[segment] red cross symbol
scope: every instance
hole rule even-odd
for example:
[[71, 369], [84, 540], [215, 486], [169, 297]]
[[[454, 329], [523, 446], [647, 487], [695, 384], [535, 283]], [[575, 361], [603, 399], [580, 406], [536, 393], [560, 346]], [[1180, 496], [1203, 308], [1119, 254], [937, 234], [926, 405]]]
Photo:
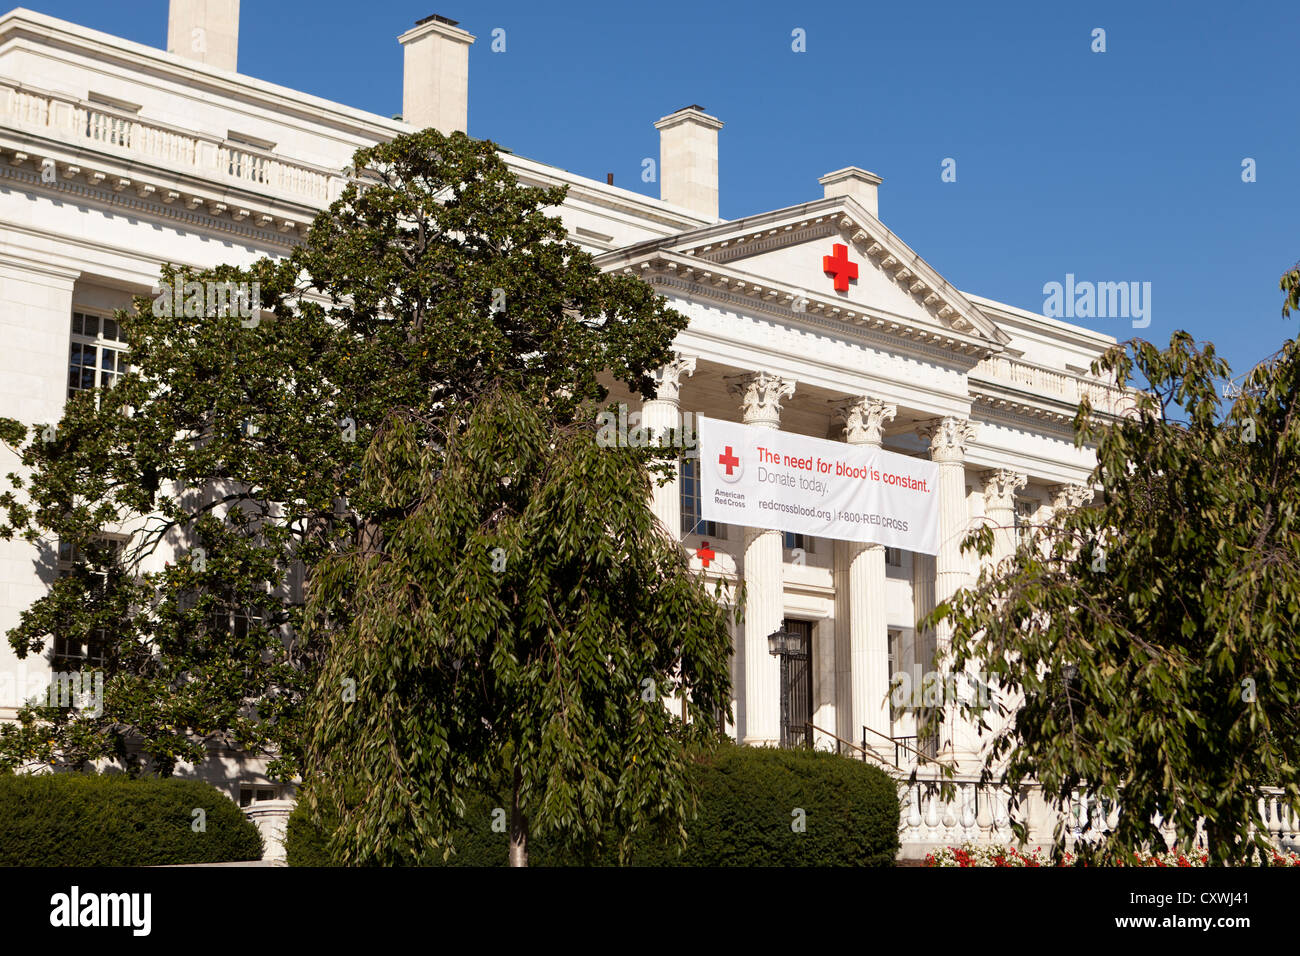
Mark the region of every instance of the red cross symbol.
[[708, 542], [704, 541], [701, 547], [697, 550], [696, 554], [700, 559], [704, 567], [707, 568], [714, 557], [716, 557], [716, 553], [710, 548]]
[[732, 447], [727, 445], [723, 454], [719, 456], [718, 462], [726, 468], [726, 472], [728, 476], [733, 475], [733, 469], [741, 462], [733, 453]]
[[837, 243], [833, 247], [833, 256], [823, 256], [823, 268], [825, 273], [834, 275], [834, 290], [839, 291], [849, 291], [849, 279], [856, 280], [858, 276], [858, 266], [848, 260], [846, 245]]

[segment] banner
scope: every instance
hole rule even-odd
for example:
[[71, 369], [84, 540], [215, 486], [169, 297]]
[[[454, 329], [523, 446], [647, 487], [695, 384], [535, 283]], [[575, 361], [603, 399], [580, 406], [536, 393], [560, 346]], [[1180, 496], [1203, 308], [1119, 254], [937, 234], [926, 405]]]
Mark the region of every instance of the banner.
[[700, 463], [701, 518], [730, 524], [800, 533], [812, 536], [880, 544], [930, 555], [937, 554], [939, 541], [938, 497], [938, 466], [929, 460], [913, 458], [876, 448], [812, 438], [796, 434], [697, 416]]

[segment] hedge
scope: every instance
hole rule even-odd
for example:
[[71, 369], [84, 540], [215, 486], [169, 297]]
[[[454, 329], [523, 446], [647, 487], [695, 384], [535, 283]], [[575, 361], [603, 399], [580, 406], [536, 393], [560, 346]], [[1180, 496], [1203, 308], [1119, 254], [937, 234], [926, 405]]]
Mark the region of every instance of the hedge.
[[[814, 751], [740, 747], [726, 744], [696, 764], [693, 783], [698, 799], [696, 818], [687, 822], [688, 841], [684, 851], [647, 835], [635, 841], [630, 863], [640, 866], [891, 866], [897, 854], [900, 807], [895, 783], [877, 768], [843, 757]], [[492, 811], [504, 805], [502, 798], [476, 793], [467, 798], [466, 815], [454, 830], [455, 850], [450, 866], [501, 866], [507, 862], [508, 835], [491, 829]], [[315, 822], [303, 800], [290, 817], [286, 847], [289, 866], [331, 866], [326, 844], [332, 821]], [[591, 861], [583, 861], [556, 849], [555, 840], [544, 833], [529, 836], [530, 866], [580, 865], [585, 862], [609, 865], [617, 861], [612, 849], [598, 850]], [[440, 865], [440, 854], [433, 854], [423, 864]], [[802, 820], [802, 832], [794, 828]]]
[[[216, 788], [198, 781], [71, 773], [0, 776], [0, 866], [139, 866], [260, 860], [263, 852], [260, 834], [235, 803]], [[194, 829], [201, 818], [203, 829]], [[206, 816], [193, 814], [201, 808]]]

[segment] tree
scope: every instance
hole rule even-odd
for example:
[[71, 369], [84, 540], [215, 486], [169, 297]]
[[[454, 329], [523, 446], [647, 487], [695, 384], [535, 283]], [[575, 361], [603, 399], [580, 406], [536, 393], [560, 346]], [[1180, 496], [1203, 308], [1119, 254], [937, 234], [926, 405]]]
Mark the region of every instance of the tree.
[[[692, 572], [680, 544], [662, 530], [650, 507], [651, 475], [637, 449], [601, 447], [595, 440], [594, 410], [583, 425], [555, 426], [534, 404], [506, 388], [478, 400], [465, 431], [448, 437], [444, 459], [421, 440], [422, 422], [391, 414], [367, 451], [360, 488], [385, 508], [381, 549], [352, 549], [319, 564], [308, 603], [309, 623], [332, 634], [337, 618], [348, 622], [333, 640], [311, 705], [305, 774], [312, 792], [342, 823], [332, 843], [341, 863], [392, 865], [452, 852], [451, 834], [469, 796], [503, 771], [511, 800], [496, 822], [509, 826], [511, 865], [526, 865], [528, 836], [541, 831], [581, 851], [616, 842], [625, 854], [638, 830], [653, 828], [684, 835], [690, 754], [718, 733], [713, 718], [728, 700], [730, 642], [724, 610]], [[687, 700], [704, 717], [685, 724], [664, 707], [664, 694]]]
[[[638, 393], [654, 394], [647, 372], [668, 359], [671, 341], [687, 320], [634, 278], [602, 274], [547, 210], [562, 203], [565, 190], [521, 187], [489, 143], [428, 130], [357, 152], [353, 180], [288, 257], [201, 272], [164, 268], [158, 296], [137, 298], [134, 312], [117, 315], [129, 345], [131, 368], [113, 388], [74, 396], [58, 424], [0, 422], [0, 437], [20, 452], [24, 470], [0, 498], [0, 535], [77, 549], [84, 561], [25, 612], [9, 640], [20, 656], [48, 651], [53, 635], [105, 644], [105, 701], [100, 715], [46, 707], [25, 707], [17, 724], [0, 728], [0, 760], [11, 766], [30, 762], [77, 764], [104, 757], [135, 767], [137, 756], [165, 774], [179, 761], [201, 761], [214, 743], [274, 757], [271, 772], [288, 779], [299, 769], [302, 705], [328, 646], [328, 634], [317, 627], [318, 645], [303, 640], [301, 584], [328, 554], [378, 547], [387, 506], [360, 483], [363, 458], [383, 422], [398, 412], [437, 461], [439, 444], [458, 433], [478, 394], [507, 385], [560, 424], [606, 394], [596, 377], [606, 370]], [[125, 548], [99, 543], [106, 531], [125, 534]]]
[[[1211, 345], [1199, 346], [1184, 332], [1176, 332], [1165, 350], [1138, 339], [1112, 349], [1093, 367], [1143, 385], [1136, 414], [1111, 423], [1097, 420], [1085, 402], [1076, 421], [1077, 441], [1097, 444], [1097, 505], [1060, 514], [1001, 569], [985, 569], [976, 585], [935, 610], [931, 620], [952, 622], [952, 668], [981, 667], [1001, 688], [1003, 699], [1024, 700], [1001, 730], [979, 717], [992, 736], [983, 777], [999, 777], [1014, 790], [1033, 779], [1060, 810], [1077, 789], [1118, 808], [1118, 823], [1100, 849], [1120, 856], [1160, 840], [1153, 818], [1171, 823], [1182, 846], [1191, 846], [1202, 823], [1209, 853], [1217, 862], [1235, 861], [1266, 841], [1257, 803], [1265, 783], [1280, 784], [1290, 805], [1300, 807], [1300, 692], [1293, 679], [1300, 664], [1300, 487], [1300, 422], [1296, 419], [1300, 352], [1294, 339], [1248, 374], [1240, 396], [1224, 411], [1216, 386], [1229, 372]], [[966, 540], [977, 553], [991, 553], [992, 532], [986, 528]]]

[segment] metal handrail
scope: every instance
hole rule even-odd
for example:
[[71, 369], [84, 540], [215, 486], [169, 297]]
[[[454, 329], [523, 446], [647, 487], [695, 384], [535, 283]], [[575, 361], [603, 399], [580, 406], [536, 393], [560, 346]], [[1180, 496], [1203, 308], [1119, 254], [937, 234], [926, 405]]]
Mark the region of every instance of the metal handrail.
[[919, 751], [900, 742], [905, 738], [895, 738], [884, 734], [864, 725], [862, 728], [863, 732], [863, 749], [865, 749], [866, 739], [866, 734], [870, 733], [893, 744], [897, 754], [897, 748], [901, 746], [905, 750], [912, 752], [917, 758], [918, 768], [921, 764], [930, 763], [942, 767], [946, 767], [954, 773], [958, 772], [957, 768], [943, 762], [934, 757], [927, 756]]
[[837, 735], [815, 725], [810, 721], [804, 724], [808, 731], [809, 746], [812, 746], [814, 732], [822, 734], [835, 740], [837, 744], [836, 754], [841, 754], [845, 747], [863, 754], [864, 763], [867, 757], [879, 762], [883, 767], [894, 770], [901, 770], [896, 764], [891, 764], [886, 760], [868, 749], [841, 738]]

